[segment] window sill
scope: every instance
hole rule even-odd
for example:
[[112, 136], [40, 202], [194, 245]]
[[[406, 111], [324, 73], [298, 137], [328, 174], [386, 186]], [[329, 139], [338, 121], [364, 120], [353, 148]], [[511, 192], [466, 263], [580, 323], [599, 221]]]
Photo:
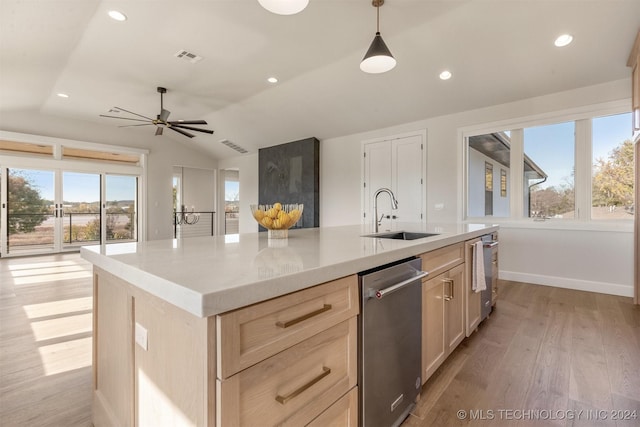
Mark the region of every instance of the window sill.
[[493, 217], [489, 218], [482, 218], [468, 219], [464, 222], [471, 223], [486, 223], [499, 225], [501, 228], [553, 230], [587, 231], [600, 232], [612, 232], [633, 233], [634, 229], [633, 220], [617, 221], [598, 220], [584, 221], [573, 220], [551, 219], [541, 221], [537, 221], [532, 219], [516, 220], [505, 218], [498, 218]]

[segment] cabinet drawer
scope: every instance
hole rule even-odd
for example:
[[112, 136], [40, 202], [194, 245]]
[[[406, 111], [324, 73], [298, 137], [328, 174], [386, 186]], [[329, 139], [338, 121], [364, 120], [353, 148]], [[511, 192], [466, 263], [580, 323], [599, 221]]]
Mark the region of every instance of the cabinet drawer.
[[422, 270], [430, 272], [429, 277], [433, 277], [463, 262], [464, 260], [464, 241], [456, 244], [447, 246], [421, 255], [422, 261]]
[[221, 427], [290, 425], [295, 426], [305, 425], [314, 419], [357, 384], [357, 324], [356, 317], [347, 320], [296, 345], [225, 380], [217, 379], [218, 404], [217, 425]]
[[306, 426], [310, 427], [358, 427], [358, 389], [356, 386], [346, 395], [336, 402], [319, 416]]
[[218, 316], [217, 378], [224, 379], [269, 357], [317, 333], [358, 314], [359, 309], [357, 275], [347, 277], [227, 313]]

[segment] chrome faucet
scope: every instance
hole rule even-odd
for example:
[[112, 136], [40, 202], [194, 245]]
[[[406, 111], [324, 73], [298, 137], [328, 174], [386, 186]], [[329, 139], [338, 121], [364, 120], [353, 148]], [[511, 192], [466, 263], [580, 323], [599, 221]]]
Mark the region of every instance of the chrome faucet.
[[377, 201], [379, 194], [384, 192], [389, 194], [391, 201], [392, 209], [398, 209], [398, 203], [393, 193], [390, 189], [386, 188], [379, 188], [374, 194], [374, 207], [375, 233], [378, 233], [379, 227], [381, 221], [384, 216], [384, 214], [378, 219]]

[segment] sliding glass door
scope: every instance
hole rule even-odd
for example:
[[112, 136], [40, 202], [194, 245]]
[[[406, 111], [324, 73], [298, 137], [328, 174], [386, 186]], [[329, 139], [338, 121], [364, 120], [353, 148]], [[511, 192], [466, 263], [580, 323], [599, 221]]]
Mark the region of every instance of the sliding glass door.
[[56, 246], [56, 237], [59, 232], [58, 207], [55, 197], [56, 171], [48, 170], [9, 168], [6, 171], [6, 203], [6, 213], [3, 217], [2, 229], [6, 234], [6, 247], [8, 253], [52, 252]]
[[107, 174], [105, 178], [106, 233], [105, 240], [109, 243], [137, 240], [137, 196], [138, 180], [136, 176], [118, 175]]
[[62, 174], [62, 207], [60, 211], [63, 233], [62, 244], [63, 250], [76, 249], [81, 245], [94, 244], [99, 244], [101, 240], [101, 174], [96, 174], [65, 171]]
[[54, 169], [2, 168], [0, 175], [2, 214], [0, 222], [0, 256], [7, 256], [52, 253], [78, 249], [82, 245], [131, 241], [137, 241], [138, 176], [132, 175], [123, 175]]

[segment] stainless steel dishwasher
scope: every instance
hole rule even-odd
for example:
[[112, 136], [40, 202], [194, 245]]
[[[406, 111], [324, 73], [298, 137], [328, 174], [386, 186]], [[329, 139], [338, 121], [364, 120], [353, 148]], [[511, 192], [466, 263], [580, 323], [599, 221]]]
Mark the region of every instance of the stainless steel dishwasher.
[[420, 258], [412, 258], [361, 273], [359, 277], [361, 301], [361, 312], [359, 319], [358, 339], [360, 410], [359, 425], [367, 427], [392, 427], [399, 426], [415, 405], [415, 400], [421, 389], [421, 279], [429, 274], [421, 270], [422, 266]]

